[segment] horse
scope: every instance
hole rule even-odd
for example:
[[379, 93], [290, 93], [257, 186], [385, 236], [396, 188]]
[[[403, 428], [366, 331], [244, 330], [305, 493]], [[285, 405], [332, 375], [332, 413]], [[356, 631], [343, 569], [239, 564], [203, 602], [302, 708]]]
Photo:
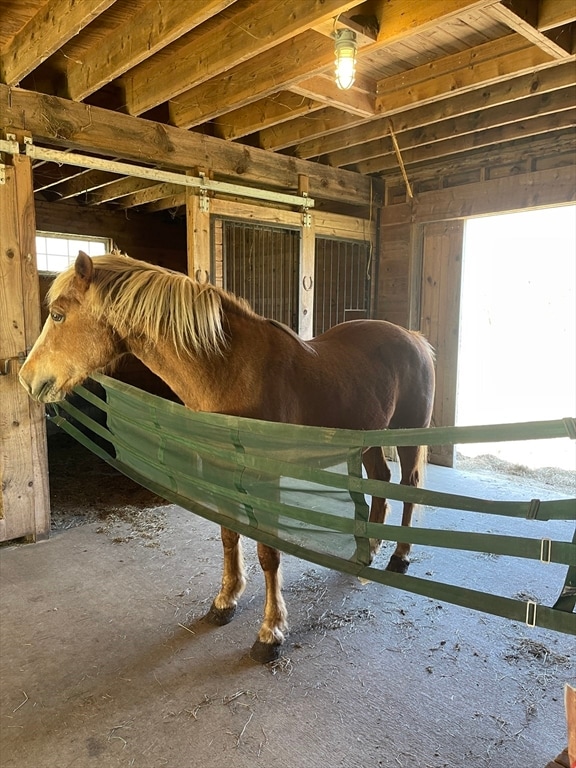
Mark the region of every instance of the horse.
[[[421, 334], [384, 321], [370, 319], [345, 322], [306, 342], [283, 324], [256, 314], [246, 301], [214, 285], [118, 253], [91, 258], [81, 251], [74, 264], [56, 277], [48, 293], [49, 312], [41, 333], [19, 373], [20, 381], [32, 398], [43, 403], [58, 402], [94, 372], [107, 367], [129, 352], [162, 379], [188, 408], [284, 423], [361, 430], [428, 427], [430, 423], [435, 385], [433, 348]], [[287, 611], [281, 589], [280, 552], [258, 541], [256, 550], [264, 574], [266, 595], [263, 620], [250, 656], [264, 664], [279, 658], [287, 630]], [[223, 568], [221, 586], [206, 617], [212, 624], [223, 625], [231, 621], [246, 584], [240, 535], [222, 526]], [[398, 446], [402, 485], [418, 486], [426, 457], [425, 446]], [[361, 458], [369, 478], [390, 481], [391, 473], [381, 447], [366, 448]], [[410, 544], [399, 542], [386, 568], [404, 574], [409, 564]], [[369, 520], [383, 524], [389, 508], [386, 499], [372, 497]], [[402, 525], [410, 526], [414, 503], [403, 504]], [[371, 557], [377, 553], [380, 541], [370, 540]]]

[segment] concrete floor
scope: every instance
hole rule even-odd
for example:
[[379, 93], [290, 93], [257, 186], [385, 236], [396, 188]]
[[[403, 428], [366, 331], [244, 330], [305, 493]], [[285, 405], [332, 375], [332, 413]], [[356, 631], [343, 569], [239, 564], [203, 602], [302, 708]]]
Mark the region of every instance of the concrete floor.
[[[134, 520], [87, 524], [59, 532], [42, 544], [3, 547], [0, 551], [0, 684], [0, 767], [5, 768], [178, 768], [384, 768], [535, 768], [545, 765], [567, 746], [562, 686], [576, 677], [574, 637], [526, 626], [373, 584], [362, 586], [356, 579], [285, 556], [285, 590], [291, 627], [284, 658], [274, 666], [258, 666], [247, 657], [261, 617], [263, 586], [251, 541], [246, 543], [250, 582], [234, 622], [218, 629], [201, 622], [219, 584], [221, 559], [218, 531], [214, 525], [176, 507], [166, 506], [146, 511], [158, 524], [139, 529]], [[410, 573], [552, 603], [563, 581], [565, 569], [493, 556], [442, 552], [416, 547]], [[426, 485], [491, 498], [552, 498], [558, 494], [505, 479], [431, 467]], [[486, 530], [571, 539], [573, 525], [557, 523], [543, 531], [534, 523], [482, 518]], [[420, 522], [440, 524], [447, 519], [442, 511], [420, 511]], [[451, 524], [461, 526], [471, 517], [452, 513]], [[384, 564], [390, 547], [378, 557]]]

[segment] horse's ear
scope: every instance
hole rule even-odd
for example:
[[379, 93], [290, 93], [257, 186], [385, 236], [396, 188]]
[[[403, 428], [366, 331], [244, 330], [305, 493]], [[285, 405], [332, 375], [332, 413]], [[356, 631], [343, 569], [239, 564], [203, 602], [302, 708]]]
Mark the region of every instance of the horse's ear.
[[80, 250], [75, 262], [75, 285], [82, 294], [87, 290], [92, 280], [94, 268], [91, 258], [83, 251]]

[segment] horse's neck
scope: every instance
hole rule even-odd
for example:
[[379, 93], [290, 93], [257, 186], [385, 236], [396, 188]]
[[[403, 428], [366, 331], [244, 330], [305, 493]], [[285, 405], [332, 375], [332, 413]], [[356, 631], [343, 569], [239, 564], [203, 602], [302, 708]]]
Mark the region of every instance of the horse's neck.
[[187, 407], [199, 411], [252, 414], [259, 400], [260, 388], [263, 382], [263, 374], [269, 354], [267, 324], [257, 319], [230, 314], [224, 323], [229, 341], [222, 353], [190, 354], [183, 352], [178, 355], [172, 343], [166, 340], [153, 343], [138, 337], [126, 340], [129, 351], [165, 382]]
[[186, 406], [198, 411], [219, 411], [218, 403], [221, 398], [219, 383], [214, 379], [209, 362], [204, 355], [194, 355], [193, 357], [185, 352], [179, 356], [171, 343], [162, 341], [155, 345], [137, 338], [128, 342], [129, 351], [154, 373], [167, 384]]

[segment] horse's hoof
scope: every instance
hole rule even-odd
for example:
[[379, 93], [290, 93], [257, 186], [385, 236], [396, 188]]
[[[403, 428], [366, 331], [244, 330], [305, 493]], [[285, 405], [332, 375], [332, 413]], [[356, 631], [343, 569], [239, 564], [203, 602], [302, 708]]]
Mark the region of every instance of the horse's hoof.
[[216, 626], [223, 626], [229, 623], [234, 617], [236, 610], [236, 606], [220, 609], [216, 607], [213, 603], [209, 611], [205, 617], [205, 621]]
[[266, 643], [256, 640], [253, 645], [250, 652], [250, 658], [256, 662], [264, 664], [276, 661], [281, 657], [281, 645], [277, 644], [272, 644]]
[[403, 574], [407, 572], [409, 567], [410, 561], [393, 554], [386, 568], [387, 571]]

